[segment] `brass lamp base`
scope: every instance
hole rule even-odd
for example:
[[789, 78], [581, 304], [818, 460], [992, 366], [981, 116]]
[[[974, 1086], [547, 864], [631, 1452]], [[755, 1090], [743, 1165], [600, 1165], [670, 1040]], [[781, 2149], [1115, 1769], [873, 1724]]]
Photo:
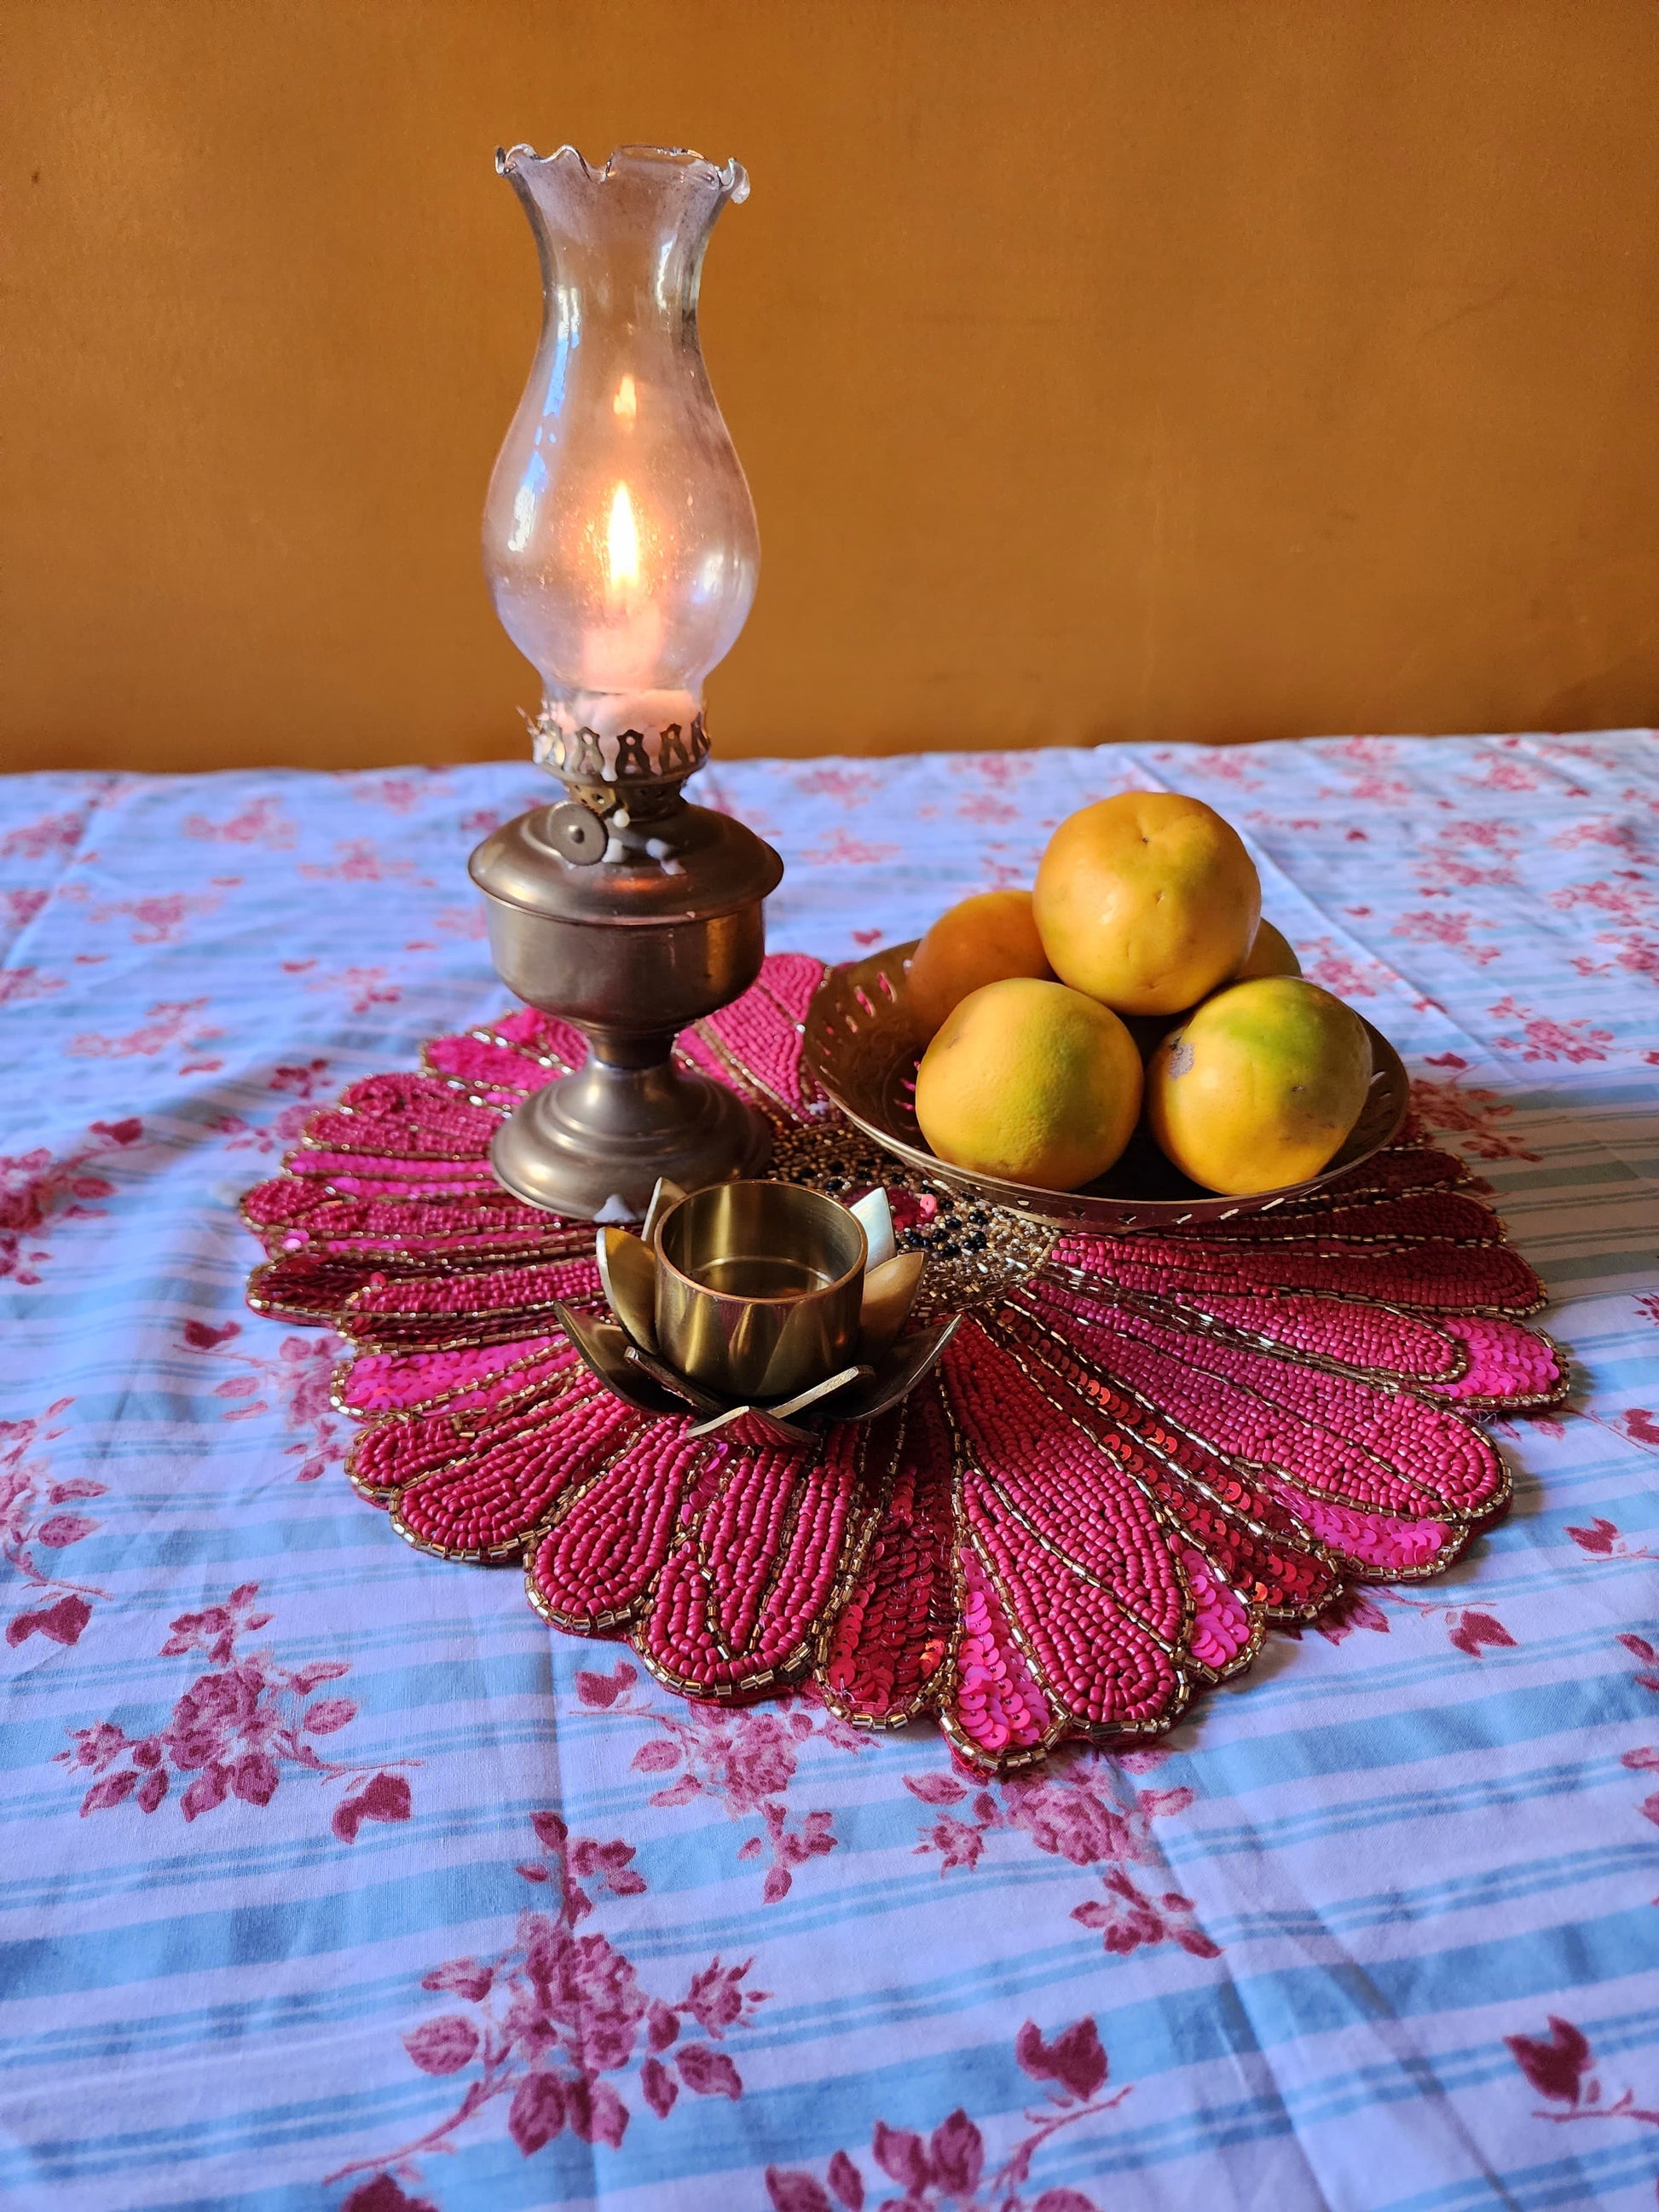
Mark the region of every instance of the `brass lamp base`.
[[688, 1190], [760, 1172], [771, 1158], [771, 1131], [765, 1119], [722, 1085], [677, 1067], [668, 1055], [672, 1038], [663, 1040], [663, 1057], [644, 1066], [623, 1066], [602, 1056], [605, 1047], [598, 1039], [583, 1069], [528, 1097], [494, 1138], [489, 1158], [498, 1181], [527, 1203], [574, 1218], [617, 1223], [643, 1218], [659, 1177], [665, 1177]]
[[763, 1116], [723, 1086], [676, 1065], [672, 1052], [678, 1033], [735, 999], [757, 979], [764, 953], [763, 902], [781, 879], [783, 864], [770, 847], [732, 817], [689, 805], [672, 789], [629, 796], [603, 816], [576, 800], [530, 811], [492, 834], [472, 853], [469, 871], [485, 897], [492, 959], [501, 977], [521, 1000], [580, 1029], [591, 1043], [586, 1066], [528, 1097], [495, 1138], [490, 1158], [499, 1181], [519, 1199], [569, 1218], [618, 1223], [643, 1217], [660, 1177], [690, 1189], [756, 1174], [770, 1158], [770, 1129]]

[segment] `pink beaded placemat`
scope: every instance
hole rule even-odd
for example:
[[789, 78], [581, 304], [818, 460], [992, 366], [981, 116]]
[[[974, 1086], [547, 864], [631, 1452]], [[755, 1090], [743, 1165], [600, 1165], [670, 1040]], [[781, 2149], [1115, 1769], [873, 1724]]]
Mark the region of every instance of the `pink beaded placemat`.
[[1271, 1623], [1310, 1620], [1358, 1582], [1419, 1580], [1444, 1571], [1508, 1499], [1508, 1474], [1479, 1416], [1557, 1403], [1568, 1380], [1556, 1347], [1524, 1322], [1545, 1304], [1541, 1286], [1455, 1159], [1413, 1132], [1317, 1194], [1273, 1212], [1152, 1235], [1061, 1235], [912, 1180], [808, 1094], [799, 1030], [822, 965], [790, 953], [770, 958], [752, 991], [680, 1040], [688, 1060], [746, 1092], [775, 1124], [775, 1172], [852, 1197], [878, 1181], [889, 1188], [902, 1245], [927, 1253], [925, 1310], [968, 1310], [941, 1364], [899, 1409], [869, 1425], [831, 1424], [810, 1449], [690, 1438], [689, 1418], [648, 1419], [607, 1394], [579, 1362], [551, 1318], [556, 1301], [601, 1310], [592, 1230], [520, 1205], [490, 1176], [488, 1142], [517, 1101], [580, 1059], [580, 1038], [532, 1011], [425, 1047], [422, 1072], [370, 1076], [313, 1117], [281, 1175], [248, 1193], [242, 1210], [269, 1254], [249, 1283], [255, 1310], [342, 1334], [336, 1403], [362, 1425], [347, 1463], [351, 1481], [414, 1547], [449, 1560], [522, 1566], [531, 1604], [561, 1630], [627, 1638], [656, 1678], [684, 1696], [735, 1701], [776, 1694], [811, 1674], [827, 1703], [852, 1723], [884, 1729], [932, 1713], [961, 1755], [984, 1771], [1012, 1771], [1071, 1737], [1121, 1743], [1168, 1729], [1198, 1691], [1247, 1667]]

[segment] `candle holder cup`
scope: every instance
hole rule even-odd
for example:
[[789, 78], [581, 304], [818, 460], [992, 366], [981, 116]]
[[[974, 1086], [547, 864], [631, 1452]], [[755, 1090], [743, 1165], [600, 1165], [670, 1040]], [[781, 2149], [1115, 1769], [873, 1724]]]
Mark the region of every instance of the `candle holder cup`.
[[783, 1400], [855, 1362], [867, 1250], [865, 1230], [854, 1212], [815, 1191], [781, 1183], [742, 1182], [708, 1188], [674, 1205], [658, 1224], [653, 1316], [659, 1350], [678, 1371], [716, 1393], [744, 1399]]

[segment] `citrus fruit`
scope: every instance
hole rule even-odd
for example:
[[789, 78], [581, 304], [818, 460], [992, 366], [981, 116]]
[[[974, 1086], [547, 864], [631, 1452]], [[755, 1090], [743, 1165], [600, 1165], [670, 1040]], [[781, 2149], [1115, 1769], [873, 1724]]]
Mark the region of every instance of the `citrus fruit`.
[[973, 896], [950, 908], [926, 933], [911, 959], [906, 991], [918, 1035], [932, 1037], [960, 1000], [986, 983], [1013, 977], [1053, 978], [1033, 917], [1031, 893], [1019, 890], [1000, 890]]
[[1302, 1182], [1324, 1167], [1346, 1139], [1364, 1107], [1371, 1074], [1370, 1041], [1358, 1015], [1332, 994], [1299, 977], [1273, 976], [1246, 981], [1215, 994], [1164, 1039], [1146, 1070], [1146, 1107], [1152, 1133], [1167, 1157], [1195, 1182], [1218, 1192], [1243, 1195]]
[[1253, 944], [1261, 913], [1257, 872], [1236, 830], [1205, 803], [1177, 794], [1140, 792], [1118, 795], [1085, 808], [1060, 823], [1041, 860], [1034, 894], [1034, 915], [1048, 960], [1060, 980], [1124, 1013], [1174, 1013], [1194, 1005], [1239, 969]]
[[923, 1134], [939, 1158], [957, 1166], [1054, 1190], [1072, 1189], [1103, 1173], [1121, 1153], [1139, 1116], [1143, 1080], [1139, 1055], [1121, 1020], [1098, 1002], [1054, 981], [1012, 977], [983, 986], [959, 1002], [927, 1047], [916, 1075], [915, 1113]]
[[1302, 973], [1299, 959], [1292, 946], [1274, 925], [1264, 919], [1260, 924], [1254, 945], [1232, 980], [1242, 981], [1277, 975], [1299, 976]]

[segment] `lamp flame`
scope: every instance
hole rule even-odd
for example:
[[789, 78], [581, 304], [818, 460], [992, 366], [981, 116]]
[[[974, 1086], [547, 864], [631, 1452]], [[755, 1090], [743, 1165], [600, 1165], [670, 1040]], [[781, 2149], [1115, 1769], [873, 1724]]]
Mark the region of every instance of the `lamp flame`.
[[638, 529], [627, 483], [620, 482], [616, 485], [611, 506], [607, 532], [607, 569], [611, 592], [618, 596], [633, 592], [640, 584], [640, 554]]

